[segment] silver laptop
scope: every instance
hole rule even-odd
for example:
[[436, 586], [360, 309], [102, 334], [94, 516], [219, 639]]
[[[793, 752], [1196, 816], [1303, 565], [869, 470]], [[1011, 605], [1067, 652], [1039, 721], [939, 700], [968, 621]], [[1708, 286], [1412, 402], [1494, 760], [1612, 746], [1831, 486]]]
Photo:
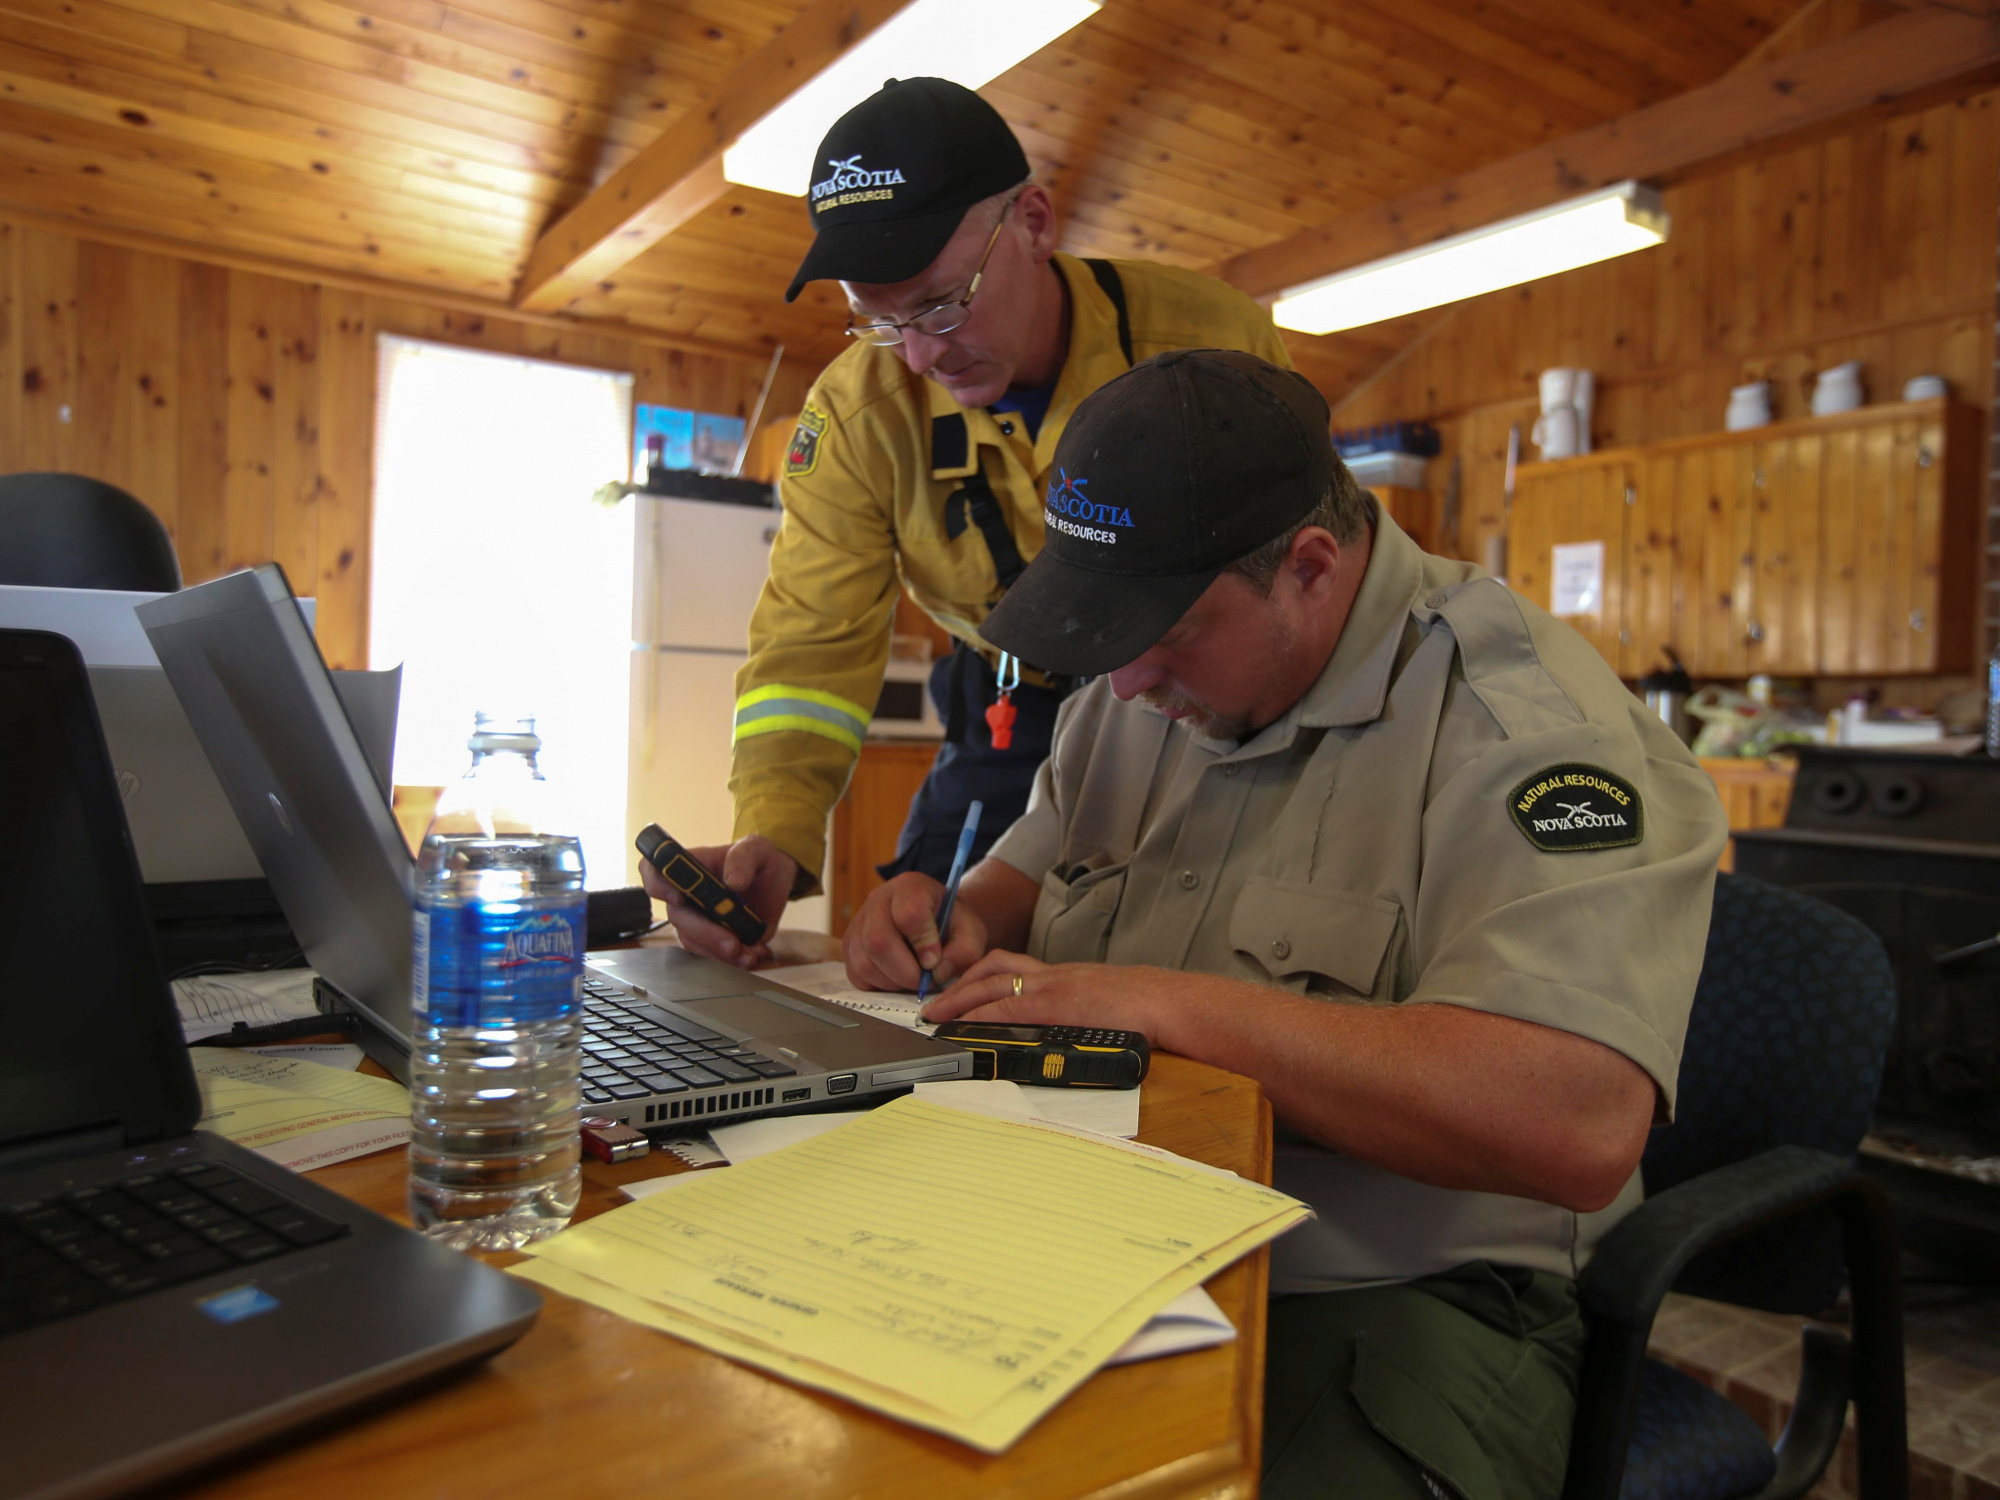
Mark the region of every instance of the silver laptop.
[[195, 1129], [202, 1103], [169, 989], [155, 953], [141, 885], [83, 666], [70, 640], [52, 633], [0, 629], [0, 826], [7, 828], [9, 859], [0, 872], [0, 1430], [0, 1496], [8, 1500], [82, 1500], [153, 1484], [246, 1446], [492, 1354], [525, 1332], [541, 1305], [531, 1287], [406, 1229], [217, 1135]]
[[[322, 981], [323, 1001], [360, 1016], [363, 1047], [400, 1079], [409, 1074], [411, 919], [414, 865], [390, 809], [389, 786], [367, 759], [278, 566], [267, 564], [143, 604], [139, 616], [289, 921]], [[930, 1081], [972, 1077], [971, 1055], [952, 1045], [678, 949], [648, 948], [586, 955], [584, 1100], [588, 1111], [644, 1129], [677, 1128], [766, 1113], [821, 1108]]]

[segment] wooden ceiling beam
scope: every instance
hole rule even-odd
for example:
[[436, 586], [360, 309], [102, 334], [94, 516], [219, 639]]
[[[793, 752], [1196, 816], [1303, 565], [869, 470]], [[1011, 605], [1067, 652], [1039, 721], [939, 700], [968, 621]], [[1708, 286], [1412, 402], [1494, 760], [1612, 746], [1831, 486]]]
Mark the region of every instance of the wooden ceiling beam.
[[729, 188], [722, 174], [722, 153], [747, 129], [907, 4], [909, 0], [814, 0], [794, 22], [746, 60], [717, 89], [708, 104], [683, 116], [542, 234], [530, 252], [514, 296], [516, 307], [546, 313], [564, 308], [718, 200]]
[[2000, 79], [2000, 14], [1927, 5], [1767, 65], [1746, 70], [1613, 120], [1227, 259], [1216, 269], [1223, 278], [1254, 296], [1269, 299], [1290, 287], [1557, 203], [1630, 178], [1662, 183], [1788, 147], [1873, 116], [1883, 116], [1969, 94]]

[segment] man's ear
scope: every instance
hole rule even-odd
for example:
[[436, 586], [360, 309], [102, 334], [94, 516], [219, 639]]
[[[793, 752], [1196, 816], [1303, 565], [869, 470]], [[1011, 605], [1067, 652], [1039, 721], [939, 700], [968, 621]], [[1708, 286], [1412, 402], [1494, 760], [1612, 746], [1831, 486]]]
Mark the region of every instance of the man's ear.
[[1303, 597], [1312, 599], [1330, 596], [1333, 591], [1342, 549], [1330, 532], [1321, 527], [1310, 526], [1301, 530], [1294, 539], [1284, 568], [1293, 578]]
[[1039, 264], [1051, 259], [1058, 245], [1058, 229], [1055, 210], [1046, 190], [1039, 184], [1031, 183], [1023, 188], [1014, 205], [1011, 216], [1028, 231], [1031, 257], [1034, 263]]

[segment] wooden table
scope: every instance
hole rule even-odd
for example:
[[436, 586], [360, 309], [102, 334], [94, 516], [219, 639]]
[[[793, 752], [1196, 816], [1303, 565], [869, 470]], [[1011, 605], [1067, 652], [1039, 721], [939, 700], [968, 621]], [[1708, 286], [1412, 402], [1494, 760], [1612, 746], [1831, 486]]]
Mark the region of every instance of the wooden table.
[[[366, 1497], [484, 1500], [499, 1496], [664, 1500], [706, 1495], [738, 1500], [874, 1500], [883, 1497], [941, 1500], [960, 1495], [1027, 1497], [1251, 1497], [1256, 1493], [1262, 1405], [1267, 1252], [1261, 1250], [1212, 1279], [1207, 1288], [1241, 1332], [1228, 1346], [1101, 1371], [1003, 1455], [991, 1456], [761, 1373], [550, 1291], [537, 1324], [518, 1343], [472, 1374], [192, 1487], [201, 1496]], [[1142, 1099], [1140, 1139], [1269, 1183], [1272, 1115], [1259, 1087], [1248, 1079], [1175, 1056], [1156, 1054]], [[385, 1214], [404, 1220], [404, 1154], [393, 1150], [318, 1170], [314, 1178]], [[657, 1154], [614, 1167], [587, 1160], [580, 1219], [620, 1205], [617, 1185], [681, 1168], [670, 1155]]]

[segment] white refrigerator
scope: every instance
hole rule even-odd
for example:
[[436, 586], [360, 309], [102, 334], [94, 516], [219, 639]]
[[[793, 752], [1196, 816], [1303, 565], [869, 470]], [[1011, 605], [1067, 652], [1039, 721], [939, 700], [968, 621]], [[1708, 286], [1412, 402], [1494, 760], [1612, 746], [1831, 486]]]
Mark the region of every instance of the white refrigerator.
[[[746, 659], [749, 619], [768, 569], [779, 511], [638, 493], [634, 561], [627, 849], [639, 828], [655, 822], [688, 847], [726, 843], [732, 831], [733, 811], [728, 782], [737, 672]], [[829, 906], [823, 896], [792, 904], [782, 917], [785, 926], [826, 932]], [[636, 882], [637, 856], [633, 851], [631, 868]]]

